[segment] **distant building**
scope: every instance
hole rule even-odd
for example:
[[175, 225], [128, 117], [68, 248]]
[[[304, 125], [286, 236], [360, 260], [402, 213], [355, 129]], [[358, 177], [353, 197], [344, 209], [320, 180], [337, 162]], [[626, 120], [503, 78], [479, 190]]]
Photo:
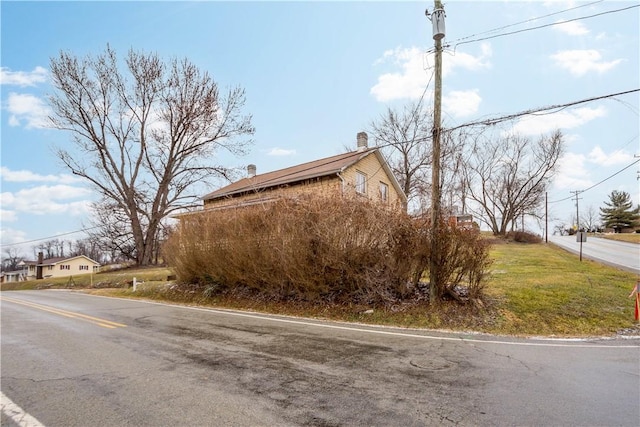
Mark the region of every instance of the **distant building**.
[[21, 261], [18, 265], [22, 272], [22, 280], [32, 280], [42, 278], [66, 277], [71, 276], [98, 272], [100, 267], [99, 263], [83, 255], [69, 257], [59, 257], [44, 259], [37, 261]]

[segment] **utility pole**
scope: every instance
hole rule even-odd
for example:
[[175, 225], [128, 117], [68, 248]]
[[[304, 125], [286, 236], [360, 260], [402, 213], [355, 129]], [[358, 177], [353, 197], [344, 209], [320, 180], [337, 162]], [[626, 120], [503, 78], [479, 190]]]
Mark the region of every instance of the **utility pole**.
[[545, 192], [545, 243], [548, 243], [548, 192]]
[[570, 192], [575, 194], [576, 208], [576, 232], [579, 232], [580, 228], [579, 223], [579, 206], [578, 202], [580, 198], [578, 196], [581, 191], [576, 191], [578, 190], [574, 191], [570, 191]]
[[431, 206], [431, 247], [429, 264], [430, 280], [430, 305], [436, 304], [439, 296], [439, 290], [442, 284], [439, 282], [440, 258], [440, 248], [439, 241], [440, 237], [441, 205], [440, 182], [440, 161], [441, 115], [442, 81], [442, 40], [445, 35], [445, 13], [440, 0], [434, 0], [434, 10], [430, 17], [433, 25], [433, 38], [435, 42], [435, 78], [434, 109], [432, 153], [432, 183]]

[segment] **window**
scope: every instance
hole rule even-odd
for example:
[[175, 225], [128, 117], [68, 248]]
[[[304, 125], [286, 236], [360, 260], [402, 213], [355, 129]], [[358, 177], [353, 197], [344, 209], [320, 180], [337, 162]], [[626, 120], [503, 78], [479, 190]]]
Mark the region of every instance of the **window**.
[[80, 265], [79, 268], [79, 270], [87, 270], [87, 271], [89, 270], [89, 266], [87, 265]]
[[367, 190], [366, 186], [367, 180], [367, 176], [363, 173], [359, 171], [356, 171], [356, 177], [355, 188], [357, 193], [362, 194], [366, 194]]
[[380, 200], [383, 202], [388, 202], [389, 192], [389, 188], [387, 184], [382, 182], [380, 182], [380, 188], [379, 186], [380, 192]]
[[70, 270], [70, 265], [60, 265], [60, 270]]

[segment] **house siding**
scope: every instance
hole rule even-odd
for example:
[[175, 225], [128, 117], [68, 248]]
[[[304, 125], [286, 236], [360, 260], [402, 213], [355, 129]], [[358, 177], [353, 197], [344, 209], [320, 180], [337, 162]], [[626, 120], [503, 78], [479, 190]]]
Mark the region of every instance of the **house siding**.
[[[402, 206], [403, 201], [388, 176], [383, 166], [378, 157], [373, 153], [365, 157], [355, 164], [345, 169], [342, 175], [344, 182], [344, 193], [352, 195], [360, 194], [356, 192], [356, 177], [358, 172], [365, 174], [367, 179], [366, 194], [362, 195], [381, 203], [386, 203], [394, 207]], [[388, 189], [388, 201], [381, 200], [380, 188], [380, 183], [386, 184]]]
[[[61, 261], [55, 265], [49, 266], [45, 266], [43, 269], [43, 276], [58, 277], [64, 277], [74, 275], [78, 275], [87, 274], [93, 272], [94, 263], [87, 259], [81, 257]], [[61, 266], [65, 266], [64, 270]], [[48, 268], [52, 266], [52, 270]], [[88, 267], [85, 269], [80, 267]]]
[[243, 193], [239, 196], [207, 200], [204, 201], [204, 209], [217, 209], [259, 201], [267, 201], [273, 199], [284, 197], [291, 197], [309, 194], [316, 194], [327, 195], [341, 191], [342, 186], [342, 180], [336, 175], [310, 179], [277, 187], [261, 190], [251, 193]]
[[[47, 263], [46, 260], [42, 268], [42, 272], [43, 278], [51, 278], [75, 276], [85, 274], [94, 273], [98, 272], [100, 265], [94, 261], [84, 256], [79, 256], [61, 260], [54, 263]], [[35, 264], [29, 264], [26, 274], [28, 280], [32, 280], [36, 279], [36, 268]], [[66, 266], [63, 268], [60, 266]], [[87, 269], [84, 268], [86, 265]]]

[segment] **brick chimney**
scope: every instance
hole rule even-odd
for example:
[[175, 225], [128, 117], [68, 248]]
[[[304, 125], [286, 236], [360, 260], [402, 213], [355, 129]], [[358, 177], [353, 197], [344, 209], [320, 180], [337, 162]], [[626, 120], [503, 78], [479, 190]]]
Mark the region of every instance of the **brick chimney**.
[[255, 177], [256, 173], [256, 165], [252, 164], [249, 164], [247, 167], [247, 173], [249, 178]]
[[38, 255], [37, 263], [36, 268], [36, 279], [43, 279], [43, 252], [39, 252]]
[[368, 147], [368, 136], [366, 132], [359, 132], [357, 135], [357, 150], [360, 151], [366, 150]]

